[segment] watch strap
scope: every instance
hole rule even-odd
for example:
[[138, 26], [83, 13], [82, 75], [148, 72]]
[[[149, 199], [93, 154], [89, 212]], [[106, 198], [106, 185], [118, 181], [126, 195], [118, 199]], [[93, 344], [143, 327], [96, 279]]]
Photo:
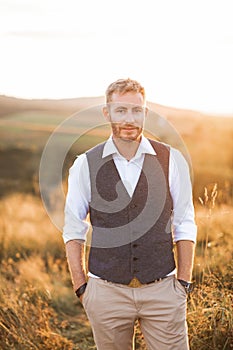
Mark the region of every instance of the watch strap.
[[188, 293], [192, 292], [193, 288], [193, 284], [194, 283], [190, 282], [180, 279], [178, 279], [179, 283], [184, 287], [187, 293]]
[[79, 299], [80, 297], [85, 291], [87, 284], [88, 283], [85, 283], [79, 287], [75, 292], [76, 295]]

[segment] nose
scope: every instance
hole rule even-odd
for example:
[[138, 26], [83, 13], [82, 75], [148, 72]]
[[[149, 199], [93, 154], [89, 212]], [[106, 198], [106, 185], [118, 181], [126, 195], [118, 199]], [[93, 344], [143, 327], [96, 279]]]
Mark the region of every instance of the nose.
[[125, 122], [130, 123], [134, 122], [134, 116], [132, 112], [133, 111], [127, 111], [125, 119]]

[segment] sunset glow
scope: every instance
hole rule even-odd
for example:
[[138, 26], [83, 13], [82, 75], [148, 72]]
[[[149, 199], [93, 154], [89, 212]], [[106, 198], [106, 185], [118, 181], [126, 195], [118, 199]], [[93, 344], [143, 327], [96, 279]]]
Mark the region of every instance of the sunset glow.
[[169, 106], [192, 109], [215, 113], [233, 113], [233, 101], [232, 97], [233, 85], [233, 29], [230, 0], [167, 1], [124, 1], [112, 2], [105, 0], [94, 1], [64, 0], [57, 1], [53, 0], [0, 0], [0, 94], [28, 98], [66, 98], [103, 95], [108, 84], [115, 79], [129, 77], [139, 80], [145, 87], [149, 101]]

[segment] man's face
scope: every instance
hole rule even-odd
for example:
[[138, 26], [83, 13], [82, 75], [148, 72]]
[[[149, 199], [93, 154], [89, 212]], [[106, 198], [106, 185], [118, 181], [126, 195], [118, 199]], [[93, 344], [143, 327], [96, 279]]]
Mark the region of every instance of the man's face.
[[145, 107], [142, 95], [139, 93], [135, 93], [129, 92], [122, 95], [115, 93], [112, 95], [112, 99], [110, 103], [108, 103], [107, 107], [104, 111], [104, 113], [107, 118], [111, 123], [112, 131], [114, 138], [119, 138], [126, 141], [136, 141], [140, 139], [143, 129], [144, 121], [147, 111]]

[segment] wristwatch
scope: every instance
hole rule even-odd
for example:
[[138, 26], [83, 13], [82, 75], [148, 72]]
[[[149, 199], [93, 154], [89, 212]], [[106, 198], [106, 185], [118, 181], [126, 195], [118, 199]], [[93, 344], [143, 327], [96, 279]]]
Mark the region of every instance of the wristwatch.
[[84, 294], [87, 284], [88, 283], [85, 283], [79, 287], [75, 292], [76, 295], [79, 299], [81, 295]]
[[180, 283], [185, 289], [186, 293], [191, 293], [193, 290], [193, 284], [192, 282], [188, 282], [181, 279], [178, 279], [178, 280]]

